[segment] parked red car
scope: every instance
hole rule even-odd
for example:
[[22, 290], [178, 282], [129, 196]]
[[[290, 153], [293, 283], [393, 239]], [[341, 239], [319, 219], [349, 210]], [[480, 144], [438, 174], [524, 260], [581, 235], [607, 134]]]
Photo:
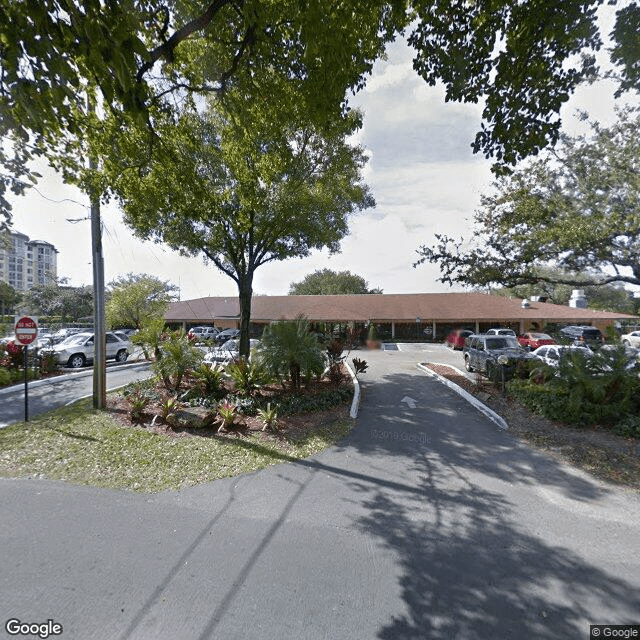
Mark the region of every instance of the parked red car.
[[474, 333], [472, 330], [466, 329], [458, 329], [449, 333], [445, 340], [445, 344], [455, 350], [464, 348], [466, 338]]
[[525, 348], [530, 351], [544, 345], [549, 345], [556, 344], [556, 342], [550, 335], [543, 333], [531, 332], [523, 334], [518, 337], [518, 343]]

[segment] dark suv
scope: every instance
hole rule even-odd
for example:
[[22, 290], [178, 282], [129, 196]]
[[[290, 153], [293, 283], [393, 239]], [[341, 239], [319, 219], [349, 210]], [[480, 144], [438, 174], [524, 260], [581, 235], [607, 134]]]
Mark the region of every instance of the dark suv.
[[500, 356], [506, 356], [508, 362], [504, 365], [506, 377], [511, 378], [515, 369], [518, 361], [536, 360], [534, 356], [522, 348], [515, 336], [477, 334], [469, 337], [463, 349], [463, 355], [466, 369], [471, 372], [477, 371], [491, 378], [499, 371], [502, 364], [499, 360]]
[[599, 348], [604, 342], [604, 337], [600, 330], [592, 326], [568, 326], [560, 329], [559, 333], [565, 342], [571, 342], [580, 345], [586, 345], [593, 349]]

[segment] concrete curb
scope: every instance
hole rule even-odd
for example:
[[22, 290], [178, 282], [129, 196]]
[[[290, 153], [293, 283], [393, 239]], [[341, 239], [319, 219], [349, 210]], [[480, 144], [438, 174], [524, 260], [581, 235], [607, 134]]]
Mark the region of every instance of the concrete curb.
[[[89, 375], [93, 375], [93, 368], [80, 371], [38, 380], [29, 380], [28, 384], [30, 389], [48, 384], [53, 384], [57, 382], [62, 382]], [[108, 367], [106, 371], [114, 371], [150, 364], [148, 361], [139, 362], [133, 361], [132, 362], [120, 365]], [[19, 392], [24, 389], [24, 382], [22, 381], [11, 386], [0, 389], [0, 397], [15, 392]]]
[[508, 430], [508, 425], [506, 421], [492, 410], [462, 388], [458, 385], [425, 366], [419, 363], [415, 366], [457, 393], [480, 411], [500, 428], [504, 430]]
[[360, 387], [359, 382], [355, 374], [346, 361], [344, 363], [352, 379], [354, 386], [354, 395], [350, 411], [350, 417], [356, 419], [358, 413], [360, 398]]

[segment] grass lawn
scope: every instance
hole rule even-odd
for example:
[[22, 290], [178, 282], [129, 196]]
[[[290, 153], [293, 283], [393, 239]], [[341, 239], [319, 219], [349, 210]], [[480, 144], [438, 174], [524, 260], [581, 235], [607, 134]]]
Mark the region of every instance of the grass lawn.
[[253, 471], [272, 465], [307, 457], [324, 449], [343, 438], [351, 428], [351, 421], [343, 419], [328, 419], [314, 422], [314, 428], [301, 432], [294, 438], [284, 438], [265, 432], [251, 433], [247, 435], [209, 435], [205, 437], [182, 434], [159, 433], [140, 427], [123, 426], [108, 413], [91, 410], [89, 399], [38, 417], [27, 423], [18, 423], [0, 430], [0, 475], [7, 477], [32, 477], [64, 480], [72, 483], [146, 492], [174, 489]]

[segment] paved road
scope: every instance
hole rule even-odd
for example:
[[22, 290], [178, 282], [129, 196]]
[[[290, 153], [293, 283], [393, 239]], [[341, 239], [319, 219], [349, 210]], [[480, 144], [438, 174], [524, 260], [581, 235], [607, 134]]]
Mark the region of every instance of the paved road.
[[[363, 378], [363, 403], [356, 427], [343, 443], [311, 459], [184, 490], [145, 495], [30, 480], [0, 480], [0, 538], [4, 557], [0, 577], [0, 617], [34, 621], [53, 619], [64, 626], [63, 638], [83, 640], [328, 639], [587, 640], [589, 622], [640, 623], [639, 496], [601, 483], [517, 442], [457, 396], [414, 368], [426, 353], [409, 347], [400, 351], [361, 354], [371, 365]], [[401, 399], [414, 399], [415, 409]]]
[[[33, 417], [93, 393], [93, 384], [92, 369], [88, 368], [81, 371], [74, 371], [62, 376], [34, 382], [29, 382], [28, 396], [29, 400], [29, 417]], [[0, 390], [0, 428], [14, 422], [24, 420], [24, 385], [18, 385], [9, 389]], [[115, 388], [135, 380], [148, 378], [151, 374], [149, 362], [123, 364], [121, 365], [107, 364], [107, 388]]]

